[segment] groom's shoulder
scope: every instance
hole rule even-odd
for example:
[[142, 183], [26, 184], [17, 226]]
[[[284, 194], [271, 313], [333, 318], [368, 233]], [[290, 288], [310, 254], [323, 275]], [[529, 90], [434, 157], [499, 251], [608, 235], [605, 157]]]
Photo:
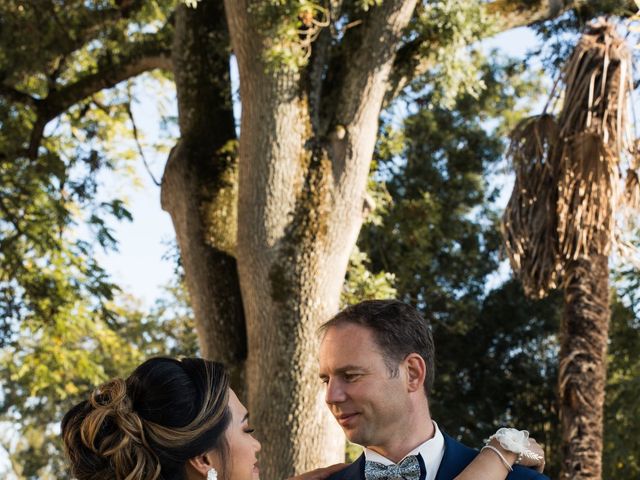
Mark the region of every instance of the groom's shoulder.
[[[463, 444], [444, 434], [445, 438], [445, 454], [440, 468], [442, 475], [436, 478], [453, 478], [457, 475], [479, 454], [479, 450], [471, 448]], [[548, 477], [530, 468], [519, 466], [514, 466], [513, 471], [507, 476], [507, 480], [549, 480]]]

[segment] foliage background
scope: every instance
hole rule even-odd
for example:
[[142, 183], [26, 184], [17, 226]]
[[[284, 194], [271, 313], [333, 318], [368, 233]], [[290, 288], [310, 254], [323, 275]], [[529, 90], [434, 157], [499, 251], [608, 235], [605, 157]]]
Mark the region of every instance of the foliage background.
[[[396, 296], [416, 305], [432, 323], [437, 345], [437, 380], [432, 405], [435, 417], [446, 431], [476, 446], [502, 423], [526, 427], [546, 446], [550, 478], [558, 473], [559, 436], [555, 402], [557, 337], [560, 302], [557, 294], [537, 303], [525, 298], [518, 283], [503, 273], [498, 226], [501, 196], [508, 187], [507, 167], [502, 160], [507, 130], [539, 101], [555, 69], [568, 50], [582, 19], [569, 15], [536, 28], [545, 46], [525, 59], [468, 47], [486, 26], [471, 6], [462, 17], [456, 14], [460, 2], [435, 2], [422, 18], [443, 37], [438, 66], [421, 83], [412, 85], [383, 115], [369, 188], [373, 207], [352, 257], [343, 292], [344, 305], [367, 298]], [[126, 82], [74, 105], [46, 132], [45, 151], [33, 166], [20, 153], [20, 139], [26, 137], [34, 111], [0, 97], [0, 339], [2, 443], [10, 460], [9, 472], [17, 478], [66, 478], [56, 426], [64, 412], [94, 386], [113, 376], [124, 376], [140, 361], [154, 355], [196, 355], [197, 345], [175, 246], [170, 246], [167, 261], [175, 263], [175, 277], [149, 311], [120, 289], [96, 258], [99, 251], [115, 251], [119, 246], [110, 222], [132, 220], [125, 201], [107, 196], [100, 177], [106, 170], [129, 183], [140, 160], [131, 118], [132, 85]], [[616, 266], [613, 271], [612, 320], [606, 426], [605, 478], [631, 479], [640, 477], [640, 334], [639, 273], [630, 267]], [[41, 65], [55, 74], [57, 67], [46, 62], [92, 22], [78, 9], [64, 32], [54, 29], [28, 30], [34, 20], [18, 16], [22, 3], [14, 0], [3, 3], [0, 36], [0, 73], [19, 77], [23, 89], [43, 93], [48, 84]], [[173, 3], [156, 2], [135, 13], [138, 29], [128, 33], [136, 37], [161, 28]], [[115, 52], [130, 48], [119, 19], [104, 29], [101, 41]], [[99, 68], [90, 47], [64, 60], [75, 65], [77, 74]], [[171, 84], [171, 75], [156, 73], [141, 79], [150, 88]], [[17, 48], [10, 32], [23, 31], [24, 42]], [[168, 132], [175, 119], [166, 118]]]

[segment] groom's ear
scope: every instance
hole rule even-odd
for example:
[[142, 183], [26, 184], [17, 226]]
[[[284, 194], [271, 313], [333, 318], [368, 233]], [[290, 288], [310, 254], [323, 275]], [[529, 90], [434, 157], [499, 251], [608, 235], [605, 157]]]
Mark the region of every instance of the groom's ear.
[[407, 376], [407, 386], [409, 392], [421, 391], [425, 387], [423, 387], [426, 375], [426, 365], [424, 360], [418, 353], [412, 353], [406, 356], [404, 362]]

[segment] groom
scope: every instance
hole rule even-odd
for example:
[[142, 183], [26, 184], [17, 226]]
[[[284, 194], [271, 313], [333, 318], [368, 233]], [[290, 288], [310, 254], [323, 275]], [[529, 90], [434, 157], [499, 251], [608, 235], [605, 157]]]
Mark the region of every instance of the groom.
[[[365, 446], [364, 454], [354, 463], [329, 477], [329, 480], [357, 480], [382, 479], [387, 477], [380, 470], [380, 464], [387, 466], [397, 464], [411, 455], [413, 474], [395, 473], [395, 477], [419, 480], [452, 480], [471, 462], [478, 452], [461, 444], [441, 431], [430, 415], [428, 400], [434, 381], [434, 347], [429, 325], [415, 308], [395, 300], [373, 300], [360, 303], [343, 310], [321, 327], [322, 339], [319, 356], [321, 380], [326, 384], [326, 403], [350, 441]], [[508, 480], [548, 480], [548, 478], [529, 468], [514, 466]]]

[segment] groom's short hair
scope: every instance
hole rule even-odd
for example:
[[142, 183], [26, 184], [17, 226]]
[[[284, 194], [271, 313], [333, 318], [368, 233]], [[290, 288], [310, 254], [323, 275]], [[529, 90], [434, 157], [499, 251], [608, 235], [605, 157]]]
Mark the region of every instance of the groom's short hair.
[[387, 365], [392, 375], [398, 375], [398, 364], [411, 353], [418, 353], [426, 363], [426, 374], [424, 384], [425, 391], [428, 396], [433, 386], [434, 378], [434, 344], [430, 326], [427, 320], [412, 306], [397, 300], [389, 299], [387, 300], [369, 300], [347, 307], [321, 326], [320, 331], [323, 335], [329, 328], [347, 324], [359, 325], [371, 329], [377, 343], [381, 348]]

